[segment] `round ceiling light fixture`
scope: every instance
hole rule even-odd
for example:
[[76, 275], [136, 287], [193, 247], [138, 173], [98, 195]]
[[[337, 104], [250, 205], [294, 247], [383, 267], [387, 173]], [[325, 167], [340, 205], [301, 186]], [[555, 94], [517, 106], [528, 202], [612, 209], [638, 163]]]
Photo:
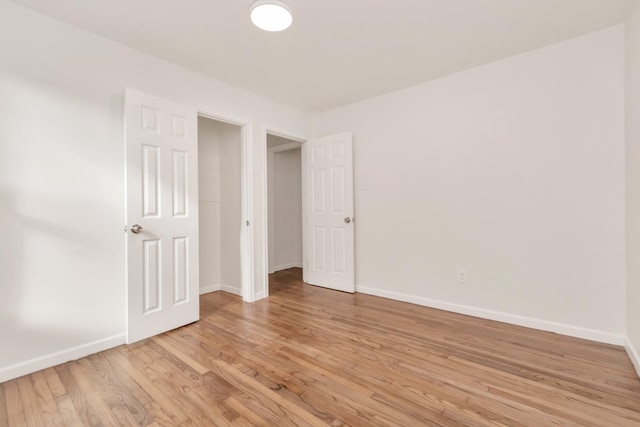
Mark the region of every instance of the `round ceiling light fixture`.
[[283, 1], [277, 0], [258, 0], [251, 5], [250, 10], [250, 18], [254, 25], [263, 30], [273, 32], [285, 30], [292, 24], [292, 14], [290, 9]]

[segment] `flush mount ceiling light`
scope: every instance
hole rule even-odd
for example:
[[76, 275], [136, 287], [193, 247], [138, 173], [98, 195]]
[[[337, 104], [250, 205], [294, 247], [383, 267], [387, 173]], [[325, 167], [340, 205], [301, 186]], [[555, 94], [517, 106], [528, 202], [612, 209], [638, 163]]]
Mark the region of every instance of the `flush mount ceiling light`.
[[286, 30], [292, 23], [292, 15], [290, 9], [283, 1], [277, 0], [258, 0], [251, 5], [250, 12], [251, 21], [259, 28], [271, 32]]

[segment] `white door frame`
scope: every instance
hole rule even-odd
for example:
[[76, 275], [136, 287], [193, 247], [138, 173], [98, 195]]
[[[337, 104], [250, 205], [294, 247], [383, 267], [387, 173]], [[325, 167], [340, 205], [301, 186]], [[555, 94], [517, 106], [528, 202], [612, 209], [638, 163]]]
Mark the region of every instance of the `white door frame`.
[[242, 222], [246, 225], [242, 226], [241, 241], [242, 297], [244, 302], [252, 302], [256, 300], [254, 281], [254, 273], [253, 269], [254, 261], [254, 257], [253, 244], [254, 240], [253, 225], [253, 198], [254, 194], [253, 187], [253, 158], [252, 145], [250, 144], [252, 132], [251, 122], [247, 120], [238, 119], [215, 113], [208, 112], [198, 109], [197, 116], [205, 119], [209, 119], [241, 127], [241, 202]]
[[[265, 289], [264, 297], [269, 296], [269, 289], [268, 282], [269, 268], [268, 264], [269, 254], [269, 229], [268, 206], [268, 167], [267, 158], [268, 154], [267, 147], [267, 134], [288, 139], [300, 144], [300, 148], [303, 148], [306, 138], [286, 133], [270, 127], [263, 127], [260, 136], [261, 141], [259, 149], [263, 165], [263, 170], [262, 185], [260, 189], [261, 195], [265, 206], [263, 214], [263, 222], [264, 226], [263, 239], [263, 251], [264, 257], [259, 267], [259, 271], [255, 272], [255, 279], [261, 283], [263, 289]], [[303, 200], [304, 202], [305, 184], [305, 172], [304, 149], [301, 149], [302, 165], [301, 167]], [[303, 223], [303, 281], [306, 262], [306, 229]], [[306, 214], [306, 207], [303, 201], [302, 211], [303, 222]]]

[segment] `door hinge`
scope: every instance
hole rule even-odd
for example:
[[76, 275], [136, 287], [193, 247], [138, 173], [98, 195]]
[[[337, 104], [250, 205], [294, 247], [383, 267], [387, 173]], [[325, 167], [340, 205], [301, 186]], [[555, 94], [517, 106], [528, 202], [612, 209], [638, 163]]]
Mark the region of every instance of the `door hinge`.
[[246, 220], [246, 226], [249, 226], [250, 224], [249, 220]]

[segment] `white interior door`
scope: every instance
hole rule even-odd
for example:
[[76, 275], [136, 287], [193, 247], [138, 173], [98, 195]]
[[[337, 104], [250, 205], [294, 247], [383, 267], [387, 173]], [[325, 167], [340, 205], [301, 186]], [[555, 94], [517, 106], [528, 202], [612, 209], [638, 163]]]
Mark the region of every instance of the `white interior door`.
[[127, 342], [131, 343], [195, 321], [199, 319], [198, 238], [197, 111], [192, 109], [127, 88], [125, 98], [126, 205], [127, 243]]
[[348, 292], [355, 292], [354, 239], [353, 159], [351, 133], [342, 133], [326, 137], [310, 140], [305, 143], [305, 192], [306, 196], [305, 223], [305, 253], [306, 259], [305, 280], [311, 284]]

